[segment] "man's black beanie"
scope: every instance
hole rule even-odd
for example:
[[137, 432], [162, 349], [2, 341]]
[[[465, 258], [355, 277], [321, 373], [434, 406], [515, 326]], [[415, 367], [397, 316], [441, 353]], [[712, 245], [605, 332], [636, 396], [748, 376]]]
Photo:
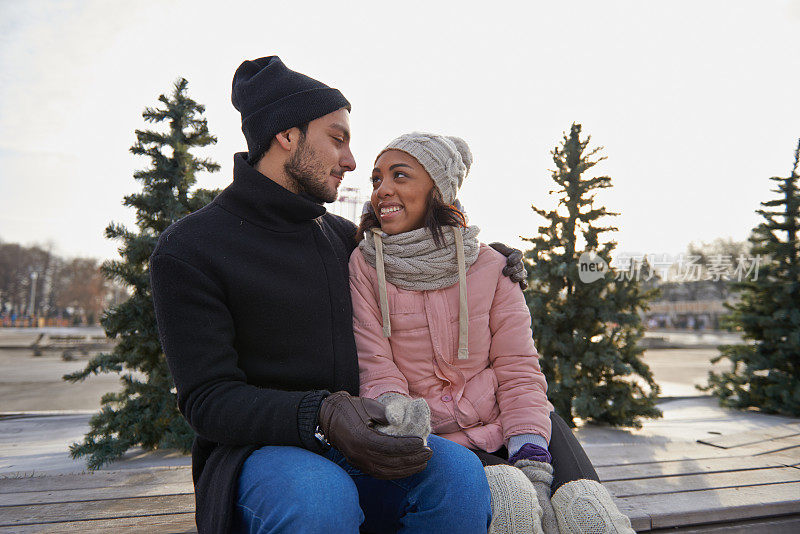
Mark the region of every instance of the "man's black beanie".
[[232, 103], [242, 116], [242, 129], [248, 145], [248, 160], [252, 165], [264, 154], [272, 139], [277, 133], [306, 123], [342, 108], [351, 109], [351, 105], [341, 92], [305, 75], [288, 69], [278, 56], [269, 56], [243, 62], [235, 72], [232, 85]]

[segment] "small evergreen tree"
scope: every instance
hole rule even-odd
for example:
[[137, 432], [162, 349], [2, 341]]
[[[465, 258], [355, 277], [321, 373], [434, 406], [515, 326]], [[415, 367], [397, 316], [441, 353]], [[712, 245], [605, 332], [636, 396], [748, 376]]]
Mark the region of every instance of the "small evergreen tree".
[[150, 168], [135, 172], [134, 178], [142, 183], [142, 192], [125, 196], [123, 205], [135, 208], [138, 232], [129, 231], [123, 225], [112, 223], [105, 230], [105, 237], [122, 241], [119, 251], [122, 260], [106, 261], [101, 270], [110, 279], [119, 281], [129, 288], [130, 299], [106, 311], [101, 322], [108, 337], [120, 340], [111, 353], [100, 354], [90, 360], [83, 370], [64, 376], [65, 380], [73, 382], [84, 380], [90, 374], [121, 373], [122, 391], [103, 395], [101, 410], [91, 418], [89, 431], [82, 442], [70, 446], [72, 458], [86, 456], [89, 469], [96, 469], [120, 457], [131, 447], [140, 446], [145, 449], [174, 448], [189, 452], [194, 434], [178, 410], [173, 383], [159, 341], [150, 285], [148, 261], [160, 235], [169, 225], [210, 202], [217, 192], [200, 189], [190, 192], [199, 171], [216, 172], [220, 166], [209, 159], [199, 159], [190, 154], [190, 149], [216, 143], [216, 138], [210, 134], [203, 115], [205, 108], [187, 96], [187, 81], [182, 78], [176, 81], [170, 96], [160, 95], [158, 99], [164, 106], [144, 109], [143, 118], [148, 123], [168, 122], [168, 131], [135, 130], [137, 141], [130, 152], [150, 158]]
[[756, 407], [768, 412], [797, 417], [800, 413], [800, 241], [797, 236], [800, 225], [800, 192], [798, 188], [798, 166], [800, 162], [800, 140], [794, 155], [794, 165], [789, 177], [771, 177], [778, 185], [778, 189], [772, 191], [780, 197], [760, 204], [767, 209], [756, 210], [764, 219], [750, 234], [751, 252], [757, 259], [763, 259], [756, 277], [754, 269], [746, 279], [734, 283], [734, 290], [741, 298], [735, 305], [725, 305], [731, 312], [723, 321], [729, 329], [740, 330], [748, 343], [720, 346], [721, 355], [711, 360], [715, 363], [725, 358], [734, 366], [730, 372], [709, 372], [709, 386], [705, 388], [718, 397], [721, 405], [737, 408]]
[[[640, 427], [639, 417], [661, 417], [661, 412], [654, 406], [659, 390], [648, 367], [640, 358], [643, 349], [636, 345], [644, 333], [639, 312], [646, 309], [648, 300], [655, 296], [656, 290], [643, 291], [636, 276], [614, 276], [608, 266], [616, 243], [612, 241], [600, 242], [600, 234], [617, 230], [610, 226], [596, 226], [599, 218], [617, 215], [593, 204], [597, 190], [612, 187], [608, 176], [586, 177], [584, 173], [605, 158], [592, 159], [603, 147], [586, 151], [591, 137], [581, 140], [581, 125], [573, 123], [561, 144], [551, 152], [557, 169], [550, 171], [558, 189], [549, 193], [558, 195], [558, 207], [548, 211], [532, 206], [533, 210], [548, 221], [547, 225], [539, 227], [539, 236], [525, 239], [534, 245], [525, 255], [529, 274], [529, 288], [526, 293], [543, 371], [548, 381], [548, 396], [558, 413], [573, 427], [575, 417], [614, 425]], [[591, 273], [585, 260], [598, 266], [591, 282], [584, 276]], [[628, 272], [636, 273], [641, 269], [639, 265]], [[580, 268], [585, 268], [583, 282]]]

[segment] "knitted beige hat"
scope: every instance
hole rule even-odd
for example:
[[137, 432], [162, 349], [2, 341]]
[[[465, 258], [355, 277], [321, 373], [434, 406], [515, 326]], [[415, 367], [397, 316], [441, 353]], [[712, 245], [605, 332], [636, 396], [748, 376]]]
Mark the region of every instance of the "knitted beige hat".
[[443, 201], [447, 204], [454, 204], [458, 191], [469, 172], [473, 159], [472, 154], [467, 144], [463, 139], [453, 136], [444, 136], [421, 132], [413, 132], [398, 137], [392, 141], [380, 152], [377, 157], [389, 150], [400, 150], [414, 157], [425, 169], [429, 174], [442, 195]]

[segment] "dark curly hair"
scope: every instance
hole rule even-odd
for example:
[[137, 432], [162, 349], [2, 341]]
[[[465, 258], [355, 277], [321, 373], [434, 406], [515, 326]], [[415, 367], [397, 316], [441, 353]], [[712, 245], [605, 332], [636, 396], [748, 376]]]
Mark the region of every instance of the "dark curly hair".
[[[427, 201], [427, 206], [426, 215], [424, 221], [424, 226], [430, 230], [434, 241], [437, 247], [442, 247], [444, 243], [444, 237], [443, 226], [466, 227], [466, 218], [464, 214], [453, 205], [448, 205], [443, 202], [441, 194], [435, 186], [431, 191]], [[364, 239], [365, 233], [374, 227], [380, 227], [380, 223], [376, 215], [371, 208], [363, 214], [357, 230], [356, 239], [356, 243]]]

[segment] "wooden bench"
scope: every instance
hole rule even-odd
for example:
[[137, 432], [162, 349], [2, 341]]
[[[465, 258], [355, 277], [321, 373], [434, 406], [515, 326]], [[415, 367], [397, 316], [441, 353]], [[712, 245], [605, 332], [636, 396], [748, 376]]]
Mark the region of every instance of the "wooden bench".
[[[787, 424], [753, 432], [693, 442], [670, 442], [637, 446], [595, 445], [587, 448], [600, 476], [638, 532], [707, 533], [737, 532], [766, 533], [800, 532], [800, 424]], [[0, 532], [89, 532], [146, 531], [150, 533], [175, 532], [194, 532], [194, 501], [189, 467], [163, 467], [41, 477], [0, 479]]]
[[196, 532], [194, 520], [194, 499], [190, 467], [164, 467], [36, 477], [0, 479], [0, 532], [119, 532], [132, 529], [154, 533], [171, 532]]
[[722, 436], [693, 443], [668, 442], [661, 446], [641, 447], [595, 446], [588, 449], [602, 481], [617, 500], [621, 510], [628, 514], [637, 532], [762, 532], [767, 533], [800, 532], [800, 424], [790, 424], [729, 436]]
[[85, 356], [91, 351], [104, 350], [109, 350], [115, 346], [116, 341], [108, 339], [106, 336], [90, 335], [55, 335], [40, 333], [36, 340], [28, 347], [33, 351], [34, 356], [41, 356], [44, 351], [62, 351], [62, 357], [66, 360], [73, 360], [76, 352], [78, 352]]

